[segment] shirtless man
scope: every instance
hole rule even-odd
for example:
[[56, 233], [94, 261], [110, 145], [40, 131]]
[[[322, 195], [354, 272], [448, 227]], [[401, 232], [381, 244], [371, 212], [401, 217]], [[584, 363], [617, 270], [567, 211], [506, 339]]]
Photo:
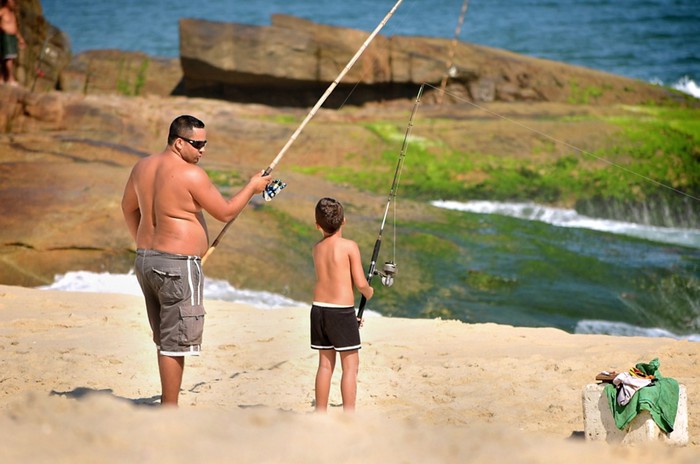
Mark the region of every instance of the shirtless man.
[[209, 240], [203, 210], [221, 222], [229, 222], [238, 216], [253, 196], [262, 192], [270, 181], [269, 176], [254, 175], [242, 189], [228, 200], [222, 196], [204, 171], [197, 164], [204, 154], [206, 142], [205, 124], [194, 116], [182, 115], [171, 123], [166, 147], [163, 152], [144, 158], [136, 163], [127, 182], [122, 199], [122, 209], [127, 226], [136, 243], [137, 249], [135, 272], [145, 297], [148, 317], [157, 351], [162, 391], [161, 404], [177, 405], [184, 369], [184, 356], [199, 355], [205, 314], [202, 295], [203, 285], [201, 258], [208, 248]]
[[313, 247], [313, 257], [316, 276], [311, 313], [311, 348], [319, 351], [319, 361], [315, 383], [315, 409], [319, 412], [327, 411], [331, 381], [336, 359], [336, 351], [340, 354], [342, 371], [341, 390], [344, 411], [351, 411], [355, 409], [359, 360], [359, 350], [361, 346], [358, 321], [354, 309], [354, 286], [368, 301], [373, 295], [373, 289], [369, 284], [364, 274], [359, 248], [355, 242], [342, 237], [342, 227], [345, 223], [343, 208], [339, 202], [331, 198], [321, 198], [315, 208], [316, 227], [323, 233], [323, 239]]
[[18, 85], [14, 75], [14, 65], [18, 55], [18, 47], [22, 49], [25, 45], [25, 41], [20, 32], [16, 11], [16, 7], [15, 0], [2, 0], [2, 5], [0, 8], [0, 58], [2, 61], [2, 74], [3, 82], [10, 85]]

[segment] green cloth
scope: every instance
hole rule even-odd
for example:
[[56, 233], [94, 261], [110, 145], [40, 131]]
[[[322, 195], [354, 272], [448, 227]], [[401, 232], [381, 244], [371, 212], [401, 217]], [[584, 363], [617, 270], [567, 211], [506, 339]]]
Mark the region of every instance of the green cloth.
[[647, 410], [656, 424], [663, 432], [668, 433], [672, 432], [676, 417], [679, 398], [679, 384], [675, 379], [663, 377], [659, 371], [659, 360], [655, 358], [647, 364], [639, 363], [635, 367], [648, 375], [653, 375], [656, 379], [653, 383], [636, 391], [627, 405], [622, 406], [617, 403], [617, 390], [613, 384], [606, 384], [604, 392], [607, 397], [617, 428], [622, 429], [632, 421], [640, 411]]

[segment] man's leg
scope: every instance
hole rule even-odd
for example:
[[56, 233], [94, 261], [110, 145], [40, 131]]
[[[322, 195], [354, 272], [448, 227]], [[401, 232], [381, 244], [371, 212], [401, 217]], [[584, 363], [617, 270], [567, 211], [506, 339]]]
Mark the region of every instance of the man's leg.
[[315, 384], [315, 407], [316, 411], [324, 412], [327, 411], [331, 381], [336, 359], [335, 350], [319, 350], [319, 361]]
[[6, 74], [7, 72], [6, 78], [6, 82], [11, 85], [15, 85], [18, 83], [17, 82], [14, 76], [14, 59], [10, 59], [6, 60]]
[[0, 68], [2, 80], [3, 83], [7, 83], [8, 79], [7, 74], [7, 66], [8, 68], [7, 60], [3, 58], [0, 64], [1, 66], [1, 70]]
[[158, 363], [160, 375], [162, 390], [161, 404], [177, 406], [178, 404], [179, 393], [183, 376], [184, 366], [184, 356], [169, 356], [158, 354]]
[[355, 411], [357, 384], [357, 376], [359, 365], [359, 354], [358, 350], [340, 352], [342, 372], [341, 383], [341, 392], [343, 403], [343, 407], [344, 411]]

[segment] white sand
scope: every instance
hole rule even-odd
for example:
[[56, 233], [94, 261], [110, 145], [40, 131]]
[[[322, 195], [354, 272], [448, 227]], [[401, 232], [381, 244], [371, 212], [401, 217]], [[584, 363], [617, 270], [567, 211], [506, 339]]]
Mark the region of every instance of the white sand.
[[[152, 407], [160, 393], [155, 354], [141, 298], [135, 296], [43, 291], [0, 285], [0, 462], [103, 463], [145, 462], [184, 463], [200, 462], [273, 463], [496, 463], [591, 462], [595, 460], [624, 460], [637, 463], [697, 463], [700, 456], [700, 365], [700, 344], [661, 338], [573, 335], [554, 329], [517, 328], [492, 324], [465, 324], [457, 321], [369, 318], [363, 329], [356, 415], [343, 414], [338, 385], [340, 371], [335, 374], [328, 415], [312, 414], [313, 388], [317, 354], [308, 347], [308, 308], [265, 310], [225, 302], [209, 301], [202, 357], [187, 359], [180, 409]], [[687, 385], [690, 444], [681, 448], [660, 444], [633, 447], [583, 441], [582, 390], [601, 370], [622, 370], [658, 357], [662, 374]]]

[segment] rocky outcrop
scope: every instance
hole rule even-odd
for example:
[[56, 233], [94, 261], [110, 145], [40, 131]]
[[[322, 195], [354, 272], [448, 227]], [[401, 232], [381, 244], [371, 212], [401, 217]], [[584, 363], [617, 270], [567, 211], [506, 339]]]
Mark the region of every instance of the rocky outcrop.
[[178, 58], [170, 59], [155, 57], [142, 53], [117, 50], [90, 50], [76, 55], [68, 66], [61, 72], [59, 87], [63, 91], [87, 94], [114, 94], [128, 96], [143, 96], [154, 95], [165, 96], [178, 94], [178, 87], [182, 79], [182, 72]]
[[[446, 101], [468, 100], [474, 102], [513, 101], [543, 101], [577, 103], [637, 103], [668, 98], [668, 90], [644, 82], [593, 70], [525, 56], [497, 49], [457, 41], [453, 51], [453, 41], [445, 39], [401, 36], [386, 37], [379, 34], [328, 99], [328, 107], [415, 96], [418, 87], [425, 82], [431, 86], [425, 94], [436, 93], [446, 79]], [[184, 78], [184, 90], [189, 95], [213, 97], [243, 102], [258, 102], [275, 105], [312, 106], [340, 73], [369, 35], [364, 31], [329, 26], [286, 15], [273, 15], [271, 27], [190, 19], [180, 20], [180, 55]], [[452, 51], [454, 56], [448, 69], [449, 58]]]

